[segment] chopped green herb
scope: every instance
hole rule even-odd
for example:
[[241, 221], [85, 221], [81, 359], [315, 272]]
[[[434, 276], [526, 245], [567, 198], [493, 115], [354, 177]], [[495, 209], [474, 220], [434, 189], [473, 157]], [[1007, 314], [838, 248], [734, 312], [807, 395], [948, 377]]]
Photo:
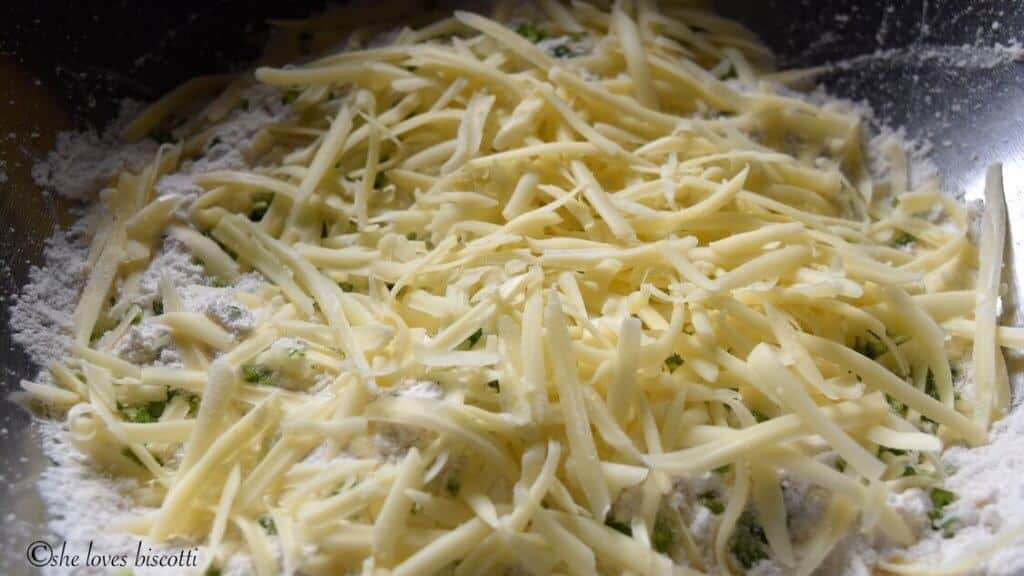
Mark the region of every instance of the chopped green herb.
[[571, 49], [565, 45], [557, 45], [552, 50], [552, 54], [557, 58], [564, 58], [571, 55], [572, 53]]
[[528, 40], [533, 43], [537, 43], [546, 38], [547, 34], [543, 31], [539, 29], [529, 22], [523, 22], [516, 27], [516, 32]]
[[143, 317], [143, 313], [140, 311], [136, 311], [135, 315], [134, 316], [131, 321], [132, 326], [133, 325], [137, 325], [142, 322]]
[[670, 373], [674, 372], [677, 369], [684, 364], [684, 359], [676, 353], [674, 353], [667, 358], [666, 358], [664, 362]]
[[954, 492], [940, 488], [933, 488], [929, 494], [933, 509], [927, 514], [931, 521], [933, 530], [941, 531], [945, 538], [952, 537], [958, 524], [957, 520], [953, 518], [940, 522], [943, 515], [943, 509], [957, 498]]
[[458, 477], [450, 476], [446, 479], [445, 488], [450, 495], [454, 496], [458, 495], [461, 488], [461, 482]]
[[935, 509], [940, 510], [955, 500], [956, 496], [954, 492], [941, 488], [933, 488], [930, 492], [930, 499]]
[[954, 536], [960, 524], [959, 520], [955, 518], [949, 518], [937, 527], [942, 533], [943, 538], [948, 539]]
[[152, 304], [152, 309], [155, 315], [160, 315], [164, 313], [164, 309], [162, 300], [154, 300]]
[[835, 466], [838, 471], [840, 472], [844, 472], [846, 468], [846, 464], [845, 460], [840, 457], [837, 457], [835, 462]]
[[242, 368], [243, 377], [244, 381], [250, 383], [258, 385], [271, 385], [273, 381], [273, 372], [265, 368], [252, 365], [244, 365]]
[[203, 576], [220, 576], [223, 574], [219, 568], [211, 566], [206, 571]]
[[356, 289], [355, 288], [353, 284], [349, 282], [341, 282], [340, 281], [339, 286], [344, 292], [352, 292]]
[[654, 549], [660, 553], [668, 554], [674, 545], [677, 537], [675, 528], [671, 523], [669, 518], [663, 514], [658, 514], [656, 518], [651, 537], [651, 543]]
[[710, 511], [713, 515], [718, 515], [725, 511], [725, 506], [712, 491], [698, 496], [698, 502]]
[[306, 350], [301, 347], [297, 346], [288, 349], [287, 354], [288, 358], [301, 358], [306, 356]]
[[200, 400], [199, 396], [188, 391], [179, 389], [171, 389], [168, 394], [168, 403], [176, 396], [181, 395], [185, 397], [189, 405], [188, 414], [189, 416], [193, 416], [198, 410]]
[[632, 536], [632, 529], [630, 525], [624, 522], [616, 520], [610, 516], [608, 516], [605, 521], [605, 525], [627, 536]]
[[252, 203], [250, 207], [249, 218], [252, 221], [261, 221], [269, 208], [274, 198], [274, 193], [270, 192], [260, 192], [252, 195]]
[[220, 288], [227, 287], [228, 283], [222, 278], [218, 276], [212, 276], [210, 280], [210, 286]]
[[158, 421], [163, 412], [166, 405], [166, 401], [156, 401], [139, 406], [126, 406], [118, 405], [119, 410], [126, 421], [134, 423], [153, 423]]
[[189, 260], [191, 264], [198, 266], [205, 266], [205, 264], [203, 260], [195, 256], [191, 256]]
[[873, 360], [878, 358], [888, 352], [888, 348], [882, 341], [879, 336], [872, 331], [868, 330], [867, 332], [869, 336], [864, 338], [856, 337], [854, 340], [853, 350]]
[[714, 473], [723, 475], [728, 473], [729, 472], [731, 468], [731, 464], [726, 464], [724, 465], [714, 469], [713, 470]]
[[766, 548], [767, 542], [763, 529], [757, 524], [752, 514], [744, 513], [737, 524], [735, 529], [731, 549], [738, 562], [746, 569], [750, 569], [760, 561], [769, 558]]
[[898, 230], [893, 233], [890, 243], [892, 246], [901, 247], [907, 246], [915, 242], [917, 240], [913, 236], [901, 230]]
[[264, 529], [267, 534], [272, 535], [276, 535], [277, 531], [276, 526], [273, 520], [270, 516], [264, 515], [259, 518], [258, 522], [260, 526]]
[[500, 385], [498, 380], [492, 380], [487, 383], [487, 386], [492, 389], [496, 392], [500, 392]]
[[929, 368], [926, 376], [925, 393], [938, 401], [939, 396], [936, 383], [935, 381], [935, 377], [931, 369]]
[[482, 329], [478, 329], [473, 333], [464, 341], [459, 345], [459, 349], [465, 350], [469, 350], [473, 348], [481, 338], [483, 334]]
[[911, 466], [906, 466], [904, 469], [902, 476], [907, 477], [916, 475], [916, 470]]
[[895, 412], [901, 414], [905, 412], [906, 406], [896, 399], [890, 395], [886, 394], [886, 398], [889, 405], [891, 409]]

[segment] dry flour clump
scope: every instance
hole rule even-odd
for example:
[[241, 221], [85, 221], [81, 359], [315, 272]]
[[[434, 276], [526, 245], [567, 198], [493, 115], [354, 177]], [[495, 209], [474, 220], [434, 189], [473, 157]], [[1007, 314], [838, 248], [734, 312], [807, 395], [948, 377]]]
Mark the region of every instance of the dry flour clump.
[[92, 227], [95, 217], [85, 217], [67, 231], [57, 229], [47, 241], [44, 250], [45, 265], [35, 266], [30, 270], [28, 284], [15, 298], [10, 310], [11, 317], [10, 328], [14, 341], [21, 345], [36, 365], [43, 366], [60, 357], [69, 341], [72, 327], [72, 313], [83, 285], [88, 251], [88, 232]]
[[114, 348], [114, 353], [125, 360], [135, 364], [148, 364], [160, 357], [162, 351], [172, 345], [171, 331], [164, 326], [147, 319], [142, 321], [136, 326], [131, 327], [117, 343]]
[[160, 278], [166, 276], [178, 290], [185, 286], [204, 283], [204, 269], [201, 263], [195, 260], [185, 245], [173, 237], [166, 237], [163, 242], [161, 249], [149, 266], [140, 276], [138, 287], [138, 295], [136, 303], [144, 308], [150, 308], [155, 300], [159, 300], [159, 288]]
[[76, 133], [66, 132], [58, 134], [55, 148], [44, 161], [35, 165], [32, 170], [33, 178], [39, 186], [69, 200], [87, 201], [119, 171], [124, 169], [139, 170], [152, 160], [157, 148], [156, 142], [148, 140], [131, 145], [127, 145], [117, 140], [112, 130], [101, 135], [95, 132]]

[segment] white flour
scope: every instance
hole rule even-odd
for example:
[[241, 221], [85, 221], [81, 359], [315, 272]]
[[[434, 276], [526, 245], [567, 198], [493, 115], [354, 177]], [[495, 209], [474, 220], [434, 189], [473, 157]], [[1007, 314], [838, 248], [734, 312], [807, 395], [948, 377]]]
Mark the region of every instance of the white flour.
[[[947, 508], [945, 518], [957, 518], [963, 525], [951, 539], [929, 529], [925, 518], [931, 505], [922, 491], [910, 491], [893, 497], [890, 502], [921, 532], [924, 538], [907, 553], [928, 563], [947, 564], [990, 540], [998, 531], [1024, 524], [1024, 486], [1013, 482], [1024, 475], [1024, 414], [1017, 410], [993, 428], [990, 445], [970, 450], [954, 446], [943, 458], [954, 470], [946, 484], [959, 498]], [[116, 530], [119, 519], [151, 509], [140, 509], [129, 496], [140, 488], [134, 480], [112, 478], [97, 471], [67, 440], [63, 423], [58, 421], [39, 421], [44, 452], [56, 462], [39, 479], [39, 489], [50, 512], [49, 528], [70, 542], [95, 541], [98, 549], [113, 552], [133, 550], [138, 539]], [[87, 216], [68, 231], [57, 230], [47, 243], [44, 266], [32, 269], [28, 283], [12, 306], [11, 334], [39, 366], [60, 357], [69, 339], [72, 313], [82, 284], [92, 218]], [[140, 168], [152, 158], [157, 145], [148, 140], [129, 146], [119, 144], [111, 134], [63, 134], [58, 137], [56, 149], [32, 171], [39, 186], [69, 199], [88, 201], [120, 168]], [[181, 243], [168, 238], [148, 271], [141, 276], [139, 306], [150, 309], [158, 292], [159, 275], [167, 274], [179, 290], [186, 310], [204, 313], [236, 335], [243, 335], [255, 324], [253, 313], [230, 297], [235, 290], [253, 290], [263, 282], [258, 274], [245, 274], [231, 287], [217, 289]], [[271, 90], [257, 88], [249, 90], [246, 109], [235, 111], [202, 158], [184, 163], [180, 172], [162, 177], [156, 184], [157, 194], [184, 196], [183, 211], [202, 191], [190, 181], [192, 174], [247, 166], [243, 151], [256, 130], [282, 113], [280, 101]], [[923, 47], [910, 54], [894, 51], [882, 51], [836, 63], [837, 67], [856, 67], [880, 60], [914, 59], [935, 61], [954, 67], [989, 67], [1022, 57], [1020, 45], [981, 49], [969, 47]], [[173, 364], [179, 361], [164, 329], [147, 320], [132, 328], [116, 352], [132, 362]], [[884, 545], [853, 534], [842, 541], [819, 572], [823, 574], [866, 575]], [[690, 530], [701, 544], [709, 541], [715, 516], [694, 501], [698, 495], [725, 489], [717, 476], [711, 474], [676, 487], [693, 512]], [[786, 487], [786, 503], [793, 516], [793, 534], [809, 535], [824, 505], [815, 488], [789, 481]], [[380, 452], [397, 457], [418, 440], [418, 433], [396, 426], [382, 427], [374, 439]], [[989, 562], [985, 573], [998, 576], [1024, 573], [1024, 547], [1013, 546], [996, 554]], [[911, 146], [909, 179], [916, 184], [938, 171], [926, 161], [927, 146]], [[431, 382], [408, 382], [396, 393], [415, 398], [435, 398], [444, 393]], [[241, 555], [228, 564], [225, 573], [240, 574], [249, 572], [248, 560]], [[875, 151], [890, 139], [903, 139], [899, 132], [886, 131], [870, 145]], [[784, 569], [767, 561], [757, 566], [758, 574], [783, 574]], [[836, 100], [819, 90], [806, 97], [817, 102]], [[889, 168], [880, 159], [875, 171], [883, 173]], [[7, 177], [0, 169], [0, 184]], [[44, 371], [38, 379], [49, 380]]]
[[[1024, 485], [1019, 481], [1024, 475], [1024, 415], [1019, 408], [993, 426], [988, 445], [972, 449], [953, 447], [946, 452], [943, 462], [953, 470], [947, 481], [947, 487], [958, 495], [958, 499], [946, 507], [943, 519], [955, 519], [964, 525], [949, 539], [933, 536], [921, 541], [910, 551], [913, 556], [938, 565], [948, 564], [968, 551], [976, 550], [990, 541], [993, 535], [1001, 531], [1024, 526]], [[1024, 571], [1024, 547], [1010, 546], [994, 555], [987, 563], [987, 573], [991, 575], [1016, 575]]]
[[[128, 361], [137, 364], [149, 364], [162, 357], [162, 353], [172, 345], [172, 340], [170, 330], [158, 323], [145, 319], [137, 326], [130, 328], [125, 335], [115, 346], [113, 350], [115, 354]], [[161, 364], [167, 365], [171, 362], [165, 361]]]
[[86, 217], [67, 231], [57, 229], [47, 241], [44, 251], [45, 265], [31, 268], [28, 283], [23, 291], [15, 297], [11, 310], [11, 330], [14, 340], [22, 346], [36, 364], [42, 366], [61, 356], [68, 341], [72, 326], [71, 315], [84, 282], [84, 267], [88, 252], [88, 233], [92, 218]]
[[135, 303], [146, 309], [152, 307], [154, 300], [158, 299], [160, 277], [165, 274], [179, 290], [186, 286], [201, 284], [204, 279], [204, 269], [200, 263], [193, 261], [192, 255], [181, 242], [168, 236], [163, 242], [160, 253], [154, 258], [152, 263], [141, 276], [139, 282], [139, 292]]
[[55, 148], [45, 161], [33, 166], [32, 175], [38, 185], [69, 200], [86, 201], [92, 198], [98, 188], [106, 184], [114, 174], [123, 169], [140, 169], [152, 160], [157, 147], [155, 142], [148, 140], [132, 145], [126, 145], [118, 141], [112, 130], [102, 135], [93, 132], [77, 133], [66, 132], [58, 134]]

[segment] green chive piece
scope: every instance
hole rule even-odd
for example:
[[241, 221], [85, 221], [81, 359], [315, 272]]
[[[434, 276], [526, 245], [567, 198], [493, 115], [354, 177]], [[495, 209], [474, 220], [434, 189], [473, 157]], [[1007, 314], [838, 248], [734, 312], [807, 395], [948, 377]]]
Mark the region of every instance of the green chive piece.
[[714, 493], [708, 492], [698, 496], [698, 502], [710, 511], [713, 515], [719, 515], [724, 512], [725, 506]]
[[536, 44], [547, 37], [547, 34], [530, 23], [526, 22], [519, 24], [516, 28], [516, 32], [531, 42]]
[[264, 515], [259, 518], [258, 523], [265, 531], [268, 535], [276, 535], [277, 531], [276, 526], [273, 520], [270, 516]]
[[464, 350], [469, 350], [473, 348], [481, 338], [483, 334], [482, 329], [478, 329], [468, 337], [458, 348]]
[[664, 362], [670, 373], [674, 372], [677, 369], [684, 364], [684, 361], [680, 355], [676, 353], [672, 353]]
[[259, 385], [271, 385], [273, 381], [273, 372], [265, 368], [253, 365], [246, 365], [242, 367], [243, 380], [248, 383]]
[[667, 554], [670, 552], [676, 541], [676, 531], [667, 517], [661, 513], [656, 518], [651, 539], [651, 543], [654, 549], [660, 553]]

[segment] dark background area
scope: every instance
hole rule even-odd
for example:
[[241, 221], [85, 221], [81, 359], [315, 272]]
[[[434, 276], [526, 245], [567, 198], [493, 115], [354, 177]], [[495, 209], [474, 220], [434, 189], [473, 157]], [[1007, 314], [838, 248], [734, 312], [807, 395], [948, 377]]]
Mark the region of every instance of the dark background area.
[[142, 100], [155, 99], [185, 79], [199, 75], [230, 70], [258, 56], [267, 39], [267, 19], [299, 18], [322, 8], [324, 2], [288, 1], [266, 3], [223, 0], [202, 1], [183, 0], [172, 2], [11, 2], [0, 9], [0, 55], [11, 59], [51, 89], [78, 125], [102, 126], [117, 113], [118, 102], [126, 97]]
[[[58, 2], [46, 0], [8, 3], [0, 9], [0, 54], [46, 86], [77, 125], [102, 126], [112, 118], [122, 97], [151, 101], [188, 77], [232, 69], [258, 56], [267, 38], [267, 19], [301, 18], [328, 5], [322, 1], [247, 2], [236, 0], [156, 2]], [[899, 49], [914, 45], [1009, 44], [1024, 37], [1024, 4], [1016, 0], [912, 0], [908, 1], [808, 0], [722, 0], [716, 3], [719, 12], [746, 23], [779, 55], [780, 67], [818, 65], [886, 49]], [[875, 82], [860, 86], [834, 77], [826, 83], [844, 95], [876, 101], [906, 101], [908, 85], [900, 82]], [[898, 110], [893, 122], [909, 117], [906, 111]]]
[[[162, 2], [58, 2], [49, 1], [5, 2], [0, 9], [0, 299], [0, 356], [5, 390], [11, 390], [36, 370], [11, 342], [7, 309], [33, 263], [39, 263], [42, 243], [56, 223], [69, 222], [64, 205], [32, 184], [31, 166], [48, 153], [59, 130], [101, 129], [115, 117], [122, 99], [153, 100], [191, 76], [233, 70], [258, 57], [268, 37], [266, 19], [299, 18], [322, 9], [325, 2], [282, 1], [267, 3], [224, 0]], [[820, 78], [830, 93], [871, 104], [878, 123], [905, 128], [910, 138], [926, 140], [950, 191], [976, 198], [985, 164], [999, 159], [1007, 162], [1008, 203], [1012, 221], [1024, 226], [1024, 200], [1009, 168], [1024, 176], [1024, 62], [950, 66], [948, 61], [928, 56], [927, 47], [944, 46], [950, 54], [976, 54], [978, 49], [1024, 41], [1024, 3], [1019, 0], [921, 0], [880, 2], [847, 0], [721, 0], [718, 10], [749, 25], [778, 55], [780, 67], [801, 67], [846, 62]], [[34, 478], [46, 462], [39, 456], [24, 413], [9, 403], [0, 401], [0, 484], [5, 487], [0, 503], [0, 517], [14, 512], [19, 522], [4, 522], [0, 573], [22, 573], [24, 543], [40, 536], [41, 512], [34, 490]], [[1024, 234], [1014, 230], [1014, 247]]]

